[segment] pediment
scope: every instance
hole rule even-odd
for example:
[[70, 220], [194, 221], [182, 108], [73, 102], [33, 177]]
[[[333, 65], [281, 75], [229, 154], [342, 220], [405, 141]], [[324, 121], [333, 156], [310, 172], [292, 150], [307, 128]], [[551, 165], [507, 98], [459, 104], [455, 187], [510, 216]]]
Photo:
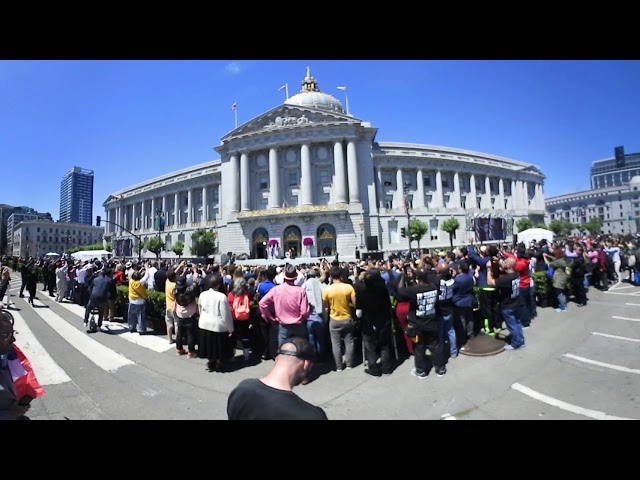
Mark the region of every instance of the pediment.
[[223, 143], [229, 140], [254, 134], [284, 131], [301, 128], [307, 128], [325, 124], [337, 125], [361, 124], [361, 120], [355, 118], [351, 116], [325, 111], [318, 109], [294, 106], [290, 105], [281, 105], [265, 113], [242, 125], [225, 136], [222, 140]]

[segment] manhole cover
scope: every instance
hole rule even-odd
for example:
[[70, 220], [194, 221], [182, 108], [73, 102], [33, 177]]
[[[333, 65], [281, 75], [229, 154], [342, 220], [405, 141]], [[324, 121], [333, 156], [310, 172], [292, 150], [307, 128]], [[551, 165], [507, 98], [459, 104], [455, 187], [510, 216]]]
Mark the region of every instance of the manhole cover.
[[494, 355], [503, 351], [506, 342], [500, 339], [497, 339], [491, 336], [485, 335], [477, 335], [474, 339], [470, 340], [460, 349], [460, 353], [469, 356], [487, 356]]

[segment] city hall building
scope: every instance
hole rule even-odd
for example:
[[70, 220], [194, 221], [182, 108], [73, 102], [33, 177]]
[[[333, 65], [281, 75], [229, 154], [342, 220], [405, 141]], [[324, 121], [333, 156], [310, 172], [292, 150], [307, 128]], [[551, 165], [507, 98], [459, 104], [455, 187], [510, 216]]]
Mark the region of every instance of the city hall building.
[[[130, 246], [134, 237], [114, 223], [143, 239], [160, 234], [168, 250], [178, 239], [186, 245], [184, 256], [188, 256], [192, 233], [199, 228], [216, 230], [218, 253], [246, 254], [249, 258], [326, 257], [354, 258], [359, 252], [408, 250], [408, 240], [400, 235], [409, 218], [418, 218], [430, 229], [420, 242], [422, 248], [449, 246], [449, 235], [441, 230], [442, 222], [453, 217], [460, 221], [454, 243], [467, 242], [477, 234], [479, 224], [499, 224], [493, 237], [481, 240], [510, 241], [516, 219], [529, 216], [535, 223], [544, 221], [543, 173], [533, 165], [487, 154], [445, 147], [376, 141], [377, 128], [347, 112], [334, 96], [322, 92], [308, 68], [301, 91], [273, 109], [241, 125], [223, 137], [215, 151], [221, 156], [218, 160], [177, 171], [113, 193], [103, 204], [106, 214], [105, 239], [114, 245], [115, 255], [138, 256], [129, 249], [122, 249], [123, 242]], [[153, 219], [159, 215], [163, 220], [163, 231], [158, 232]], [[163, 257], [174, 257], [173, 253], [163, 253]]]

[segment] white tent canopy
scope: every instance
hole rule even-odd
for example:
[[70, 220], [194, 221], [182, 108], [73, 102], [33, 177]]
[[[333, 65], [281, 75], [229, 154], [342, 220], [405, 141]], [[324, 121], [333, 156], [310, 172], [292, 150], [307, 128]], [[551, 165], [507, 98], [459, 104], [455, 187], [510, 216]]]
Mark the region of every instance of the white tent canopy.
[[82, 261], [87, 260], [91, 260], [95, 258], [101, 259], [102, 257], [109, 258], [113, 255], [111, 252], [104, 250], [87, 250], [83, 251], [79, 251], [70, 255], [76, 260], [80, 260]]
[[531, 228], [521, 232], [517, 234], [517, 239], [518, 243], [522, 242], [528, 247], [533, 239], [537, 242], [545, 238], [548, 242], [553, 242], [555, 234], [552, 231], [540, 228]]

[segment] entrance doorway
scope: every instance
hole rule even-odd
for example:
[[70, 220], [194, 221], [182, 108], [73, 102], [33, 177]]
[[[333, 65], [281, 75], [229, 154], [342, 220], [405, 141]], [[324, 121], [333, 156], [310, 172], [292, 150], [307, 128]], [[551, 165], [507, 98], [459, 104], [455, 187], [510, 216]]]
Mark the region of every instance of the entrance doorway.
[[284, 249], [285, 257], [289, 252], [289, 258], [295, 258], [300, 255], [301, 249], [301, 230], [296, 226], [290, 226], [285, 229], [283, 234], [284, 244]]
[[266, 229], [263, 228], [259, 228], [254, 231], [252, 244], [253, 246], [253, 259], [267, 259], [267, 251], [268, 233]]
[[318, 255], [322, 257], [333, 256], [336, 254], [336, 231], [333, 225], [329, 224], [323, 224], [318, 227], [316, 236], [317, 242]]

